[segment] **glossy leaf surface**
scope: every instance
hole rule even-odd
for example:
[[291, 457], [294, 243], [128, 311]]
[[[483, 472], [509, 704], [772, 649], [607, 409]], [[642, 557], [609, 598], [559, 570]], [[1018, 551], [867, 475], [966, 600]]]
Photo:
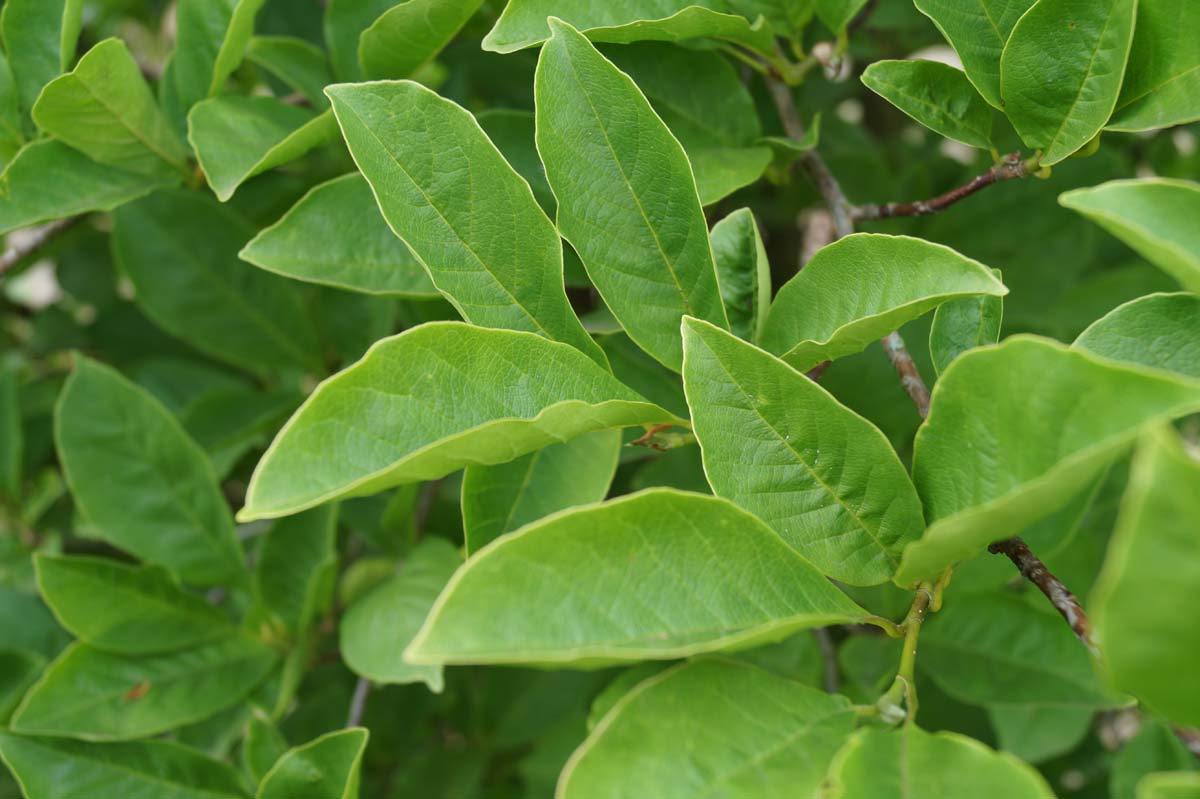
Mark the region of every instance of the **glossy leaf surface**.
[[1119, 306], [1091, 325], [1076, 339], [1073, 346], [1084, 349], [1106, 358], [1174, 372], [1191, 378], [1200, 379], [1200, 297], [1193, 294], [1178, 293], [1149, 295]]
[[992, 110], [961, 70], [935, 61], [916, 60], [876, 61], [863, 72], [861, 79], [866, 86], [922, 125], [947, 138], [982, 149], [991, 149]]
[[361, 763], [369, 735], [365, 728], [352, 728], [327, 734], [309, 743], [289, 750], [264, 776], [255, 795], [257, 799], [298, 799], [302, 796], [320, 797], [324, 799], [357, 799], [359, 786]]
[[969, 3], [958, 0], [914, 0], [917, 9], [930, 18], [958, 54], [966, 74], [982, 96], [994, 107], [1004, 109], [1001, 97], [1001, 56], [1013, 28], [1022, 16], [1037, 0], [975, 0]]
[[406, 78], [436, 56], [454, 37], [480, 6], [483, 0], [404, 0], [380, 16], [361, 34], [358, 55], [364, 74], [369, 78]]
[[1135, 131], [1167, 127], [1200, 119], [1200, 37], [1192, 36], [1189, 15], [1194, 10], [1186, 0], [1139, 0], [1133, 42], [1116, 109], [1107, 126], [1108, 130]]
[[771, 278], [770, 267], [756, 220], [750, 209], [744, 208], [733, 212], [715, 224], [710, 233], [710, 242], [713, 252], [723, 302], [732, 332], [748, 341], [756, 341], [761, 335], [771, 299]]

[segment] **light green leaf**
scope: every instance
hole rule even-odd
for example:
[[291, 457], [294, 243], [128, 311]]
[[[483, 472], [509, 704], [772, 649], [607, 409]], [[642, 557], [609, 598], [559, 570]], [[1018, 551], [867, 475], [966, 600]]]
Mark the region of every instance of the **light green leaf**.
[[61, 624], [80, 640], [100, 650], [131, 655], [167, 652], [210, 642], [234, 634], [234, 628], [219, 610], [199, 596], [183, 591], [164, 570], [154, 566], [132, 567], [107, 558], [37, 555], [34, 559], [39, 591]]
[[319, 47], [306, 40], [287, 36], [256, 36], [249, 41], [245, 53], [245, 58], [273, 74], [290, 88], [300, 93], [317, 109], [328, 106], [328, 100], [324, 94], [324, 88], [334, 82], [328, 59], [324, 51]]
[[1090, 731], [1096, 713], [1092, 708], [1060, 707], [1053, 705], [1012, 705], [988, 707], [988, 717], [996, 733], [1000, 749], [1031, 763], [1039, 763], [1067, 754], [1076, 748]]
[[471, 557], [447, 586], [405, 655], [408, 662], [424, 664], [497, 663], [553, 664], [586, 667], [639, 660], [680, 658], [703, 652], [736, 650], [780, 640], [797, 630], [842, 622], [869, 622], [867, 615], [760, 521], [723, 499], [658, 488], [586, 508], [566, 511], [502, 537]]
[[1200, 516], [1200, 463], [1171, 429], [1161, 428], [1148, 432], [1139, 445], [1105, 563], [1090, 601], [1106, 670], [1117, 688], [1130, 692], [1167, 719], [1188, 726], [1200, 726], [1200, 699], [1190, 685], [1195, 654], [1200, 646], [1200, 633], [1177, 608], [1193, 607], [1200, 598], [1200, 542], [1195, 523]]
[[1004, 105], [1001, 99], [1001, 55], [1011, 31], [1021, 17], [1037, 0], [914, 0], [917, 9], [931, 19], [958, 54], [968, 78], [991, 105], [1003, 111]]
[[707, 477], [715, 492], [758, 516], [825, 574], [853, 586], [885, 582], [895, 573], [904, 544], [919, 537], [924, 528], [920, 502], [906, 471], [883, 434], [869, 422], [843, 406], [815, 382], [769, 354], [706, 323], [686, 319], [683, 328], [685, 354], [684, 382]]
[[731, 213], [715, 224], [710, 233], [710, 241], [725, 310], [733, 333], [748, 341], [756, 341], [761, 335], [771, 298], [771, 276], [769, 264], [756, 219], [750, 209], [742, 208]]
[[265, 645], [245, 637], [235, 637], [171, 654], [131, 657], [102, 652], [84, 644], [74, 644], [49, 666], [12, 716], [11, 729], [19, 733], [66, 736], [91, 741], [122, 740], [150, 736], [206, 719], [237, 703], [266, 676], [277, 658]]
[[705, 796], [741, 797], [810, 796], [819, 788], [830, 761], [854, 728], [854, 711], [843, 696], [829, 695], [746, 664], [716, 659], [703, 659], [677, 666], [641, 682], [612, 707], [568, 762], [561, 775], [556, 796], [564, 799], [622, 796], [670, 799]]
[[24, 144], [25, 140], [24, 124], [12, 73], [7, 59], [0, 54], [0, 170], [8, 164]]
[[1200, 37], [1193, 35], [1190, 14], [1194, 13], [1194, 7], [1186, 0], [1139, 0], [1133, 42], [1117, 106], [1106, 129], [1121, 131], [1137, 131], [1167, 127], [1200, 119]]
[[986, 150], [991, 148], [992, 110], [961, 70], [939, 62], [923, 60], [885, 60], [872, 63], [862, 74], [861, 79], [866, 86], [916, 121], [946, 138]]
[[[376, 343], [359, 362], [323, 383], [289, 421], [263, 457], [251, 481], [240, 518], [247, 520], [285, 515], [340, 497], [368, 495], [399, 484], [439, 478], [470, 464], [499, 464], [548, 445], [601, 429], [679, 421], [669, 413], [649, 403], [574, 348], [527, 333], [486, 329], [453, 322], [434, 322]], [[522, 385], [522, 392], [498, 390], [511, 385]]]
[[[981, 295], [948, 301], [937, 308], [933, 317], [929, 338], [930, 355], [936, 372], [940, 376], [954, 359], [967, 350], [998, 342], [1003, 318], [1003, 299], [997, 296]], [[992, 270], [997, 279], [1002, 279], [999, 270]]]
[[237, 365], [259, 370], [291, 367], [307, 369], [317, 373], [324, 371], [313, 327], [296, 286], [239, 261], [237, 254], [253, 232], [235, 212], [195, 192], [172, 191], [159, 193], [117, 210], [113, 234], [113, 252], [123, 272], [132, 281], [138, 303], [159, 326], [206, 353]]
[[997, 346], [968, 352], [954, 362], [937, 383], [929, 418], [916, 437], [913, 475], [931, 524], [921, 540], [907, 546], [896, 580], [901, 586], [937, 577], [945, 567], [974, 554], [1062, 507], [1126, 450], [1143, 427], [1200, 410], [1200, 382], [1135, 366], [1125, 366], [1034, 336], [1016, 336]]
[[254, 576], [255, 603], [249, 618], [250, 625], [263, 624], [282, 629], [287, 637], [294, 639], [301, 638], [311, 623], [327, 610], [332, 598], [337, 568], [336, 538], [338, 511], [335, 503], [294, 516], [276, 521], [267, 534], [259, 550]]
[[957, 595], [926, 623], [920, 638], [918, 668], [950, 695], [969, 704], [1000, 706], [1054, 705], [1061, 707], [1105, 708], [1123, 704], [1121, 699], [1110, 694], [1099, 681], [1090, 657], [1061, 618], [1039, 597], [1027, 598], [1007, 592], [997, 591]]
[[950, 732], [928, 733], [911, 723], [894, 730], [871, 728], [859, 730], [836, 757], [830, 771], [829, 784], [821, 794], [822, 799], [902, 799], [909, 797], [973, 797], [977, 799], [1054, 799], [1054, 794], [1038, 772], [1011, 755], [995, 752], [972, 738]]
[[397, 0], [330, 0], [326, 7], [323, 26], [324, 37], [335, 76], [342, 81], [362, 80], [363, 76], [359, 56], [359, 48], [362, 34], [378, 18], [397, 4]]
[[158, 401], [108, 367], [80, 356], [64, 387], [55, 411], [55, 437], [59, 458], [78, 509], [94, 534], [141, 558], [163, 566], [189, 582], [204, 585], [240, 580], [245, 566], [229, 513], [204, 452], [189, 438], [172, 415]]
[[606, 54], [616, 66], [630, 76], [683, 147], [692, 166], [702, 205], [709, 205], [758, 179], [771, 161], [771, 151], [759, 143], [762, 133], [753, 99], [728, 60], [714, 52], [688, 49], [667, 43], [647, 42], [605, 49]]
[[325, 799], [358, 799], [361, 765], [369, 734], [365, 728], [353, 728], [329, 733], [301, 746], [289, 750], [264, 777], [256, 794], [256, 799], [299, 799], [304, 796]]
[[0, 20], [0, 30], [22, 110], [30, 111], [44, 86], [69, 68], [73, 61], [81, 26], [82, 0], [6, 0]]
[[1133, 300], [1114, 309], [1083, 331], [1072, 345], [1106, 358], [1170, 371], [1200, 380], [1200, 297], [1194, 294], [1176, 293], [1171, 294], [1159, 293]]
[[202, 101], [194, 106], [188, 116], [188, 137], [209, 185], [222, 202], [229, 200], [240, 185], [252, 177], [299, 158], [311, 150], [336, 138], [338, 133], [336, 122], [330, 111], [315, 116], [308, 110], [287, 104], [271, 97], [229, 95]]
[[[478, 325], [528, 331], [576, 346], [598, 362], [604, 363], [603, 353], [584, 330], [566, 298], [562, 274], [562, 247], [556, 230], [537, 203], [527, 182], [509, 165], [467, 110], [414, 82], [400, 81], [332, 86], [327, 91], [352, 154], [373, 190], [385, 219], [427, 269], [433, 281], [468, 321]], [[457, 143], [453, 148], [444, 147], [448, 136]]]
[[1067, 192], [1059, 197], [1059, 203], [1086, 216], [1174, 278], [1186, 289], [1195, 293], [1200, 291], [1200, 227], [1194, 223], [1200, 212], [1200, 183], [1159, 178], [1131, 180], [1116, 180], [1094, 187]]
[[379, 684], [400, 684], [423, 682], [434, 692], [440, 693], [444, 685], [441, 665], [412, 665], [402, 660], [402, 654], [424, 622], [438, 596], [463, 560], [458, 551], [444, 539], [430, 538], [423, 541], [406, 557], [397, 573], [359, 599], [347, 609], [340, 625], [339, 647], [347, 666], [357, 674]]
[[239, 254], [242, 259], [268, 271], [295, 279], [373, 294], [388, 294], [409, 297], [440, 297], [424, 268], [390, 229], [380, 213], [369, 185], [359, 173], [353, 173], [321, 184], [312, 189], [277, 222], [261, 231]]
[[255, 16], [267, 0], [179, 0], [176, 13], [177, 42], [170, 69], [179, 108], [185, 112], [198, 101], [217, 94], [240, 64], [253, 33]]
[[276, 725], [267, 718], [265, 713], [255, 711], [247, 723], [241, 746], [241, 759], [244, 768], [249, 774], [256, 785], [270, 769], [288, 750], [288, 743]]
[[359, 43], [358, 57], [366, 78], [405, 78], [436, 57], [482, 4], [482, 0], [404, 0], [383, 14], [362, 33]]
[[172, 171], [187, 172], [187, 151], [160, 110], [137, 64], [122, 40], [106, 39], [91, 49], [71, 72], [55, 79], [44, 88], [32, 110], [33, 118], [41, 129], [99, 162], [133, 172], [157, 175]]
[[604, 430], [540, 449], [508, 463], [485, 466], [469, 465], [464, 472], [461, 503], [466, 544], [469, 553], [475, 552], [498, 537], [558, 511], [604, 500], [616, 470], [621, 450], [621, 432], [616, 430]]
[[[177, 182], [176, 177], [161, 175], [156, 177], [125, 171], [112, 166], [100, 164], [59, 141], [44, 139], [29, 143], [19, 151], [0, 176], [0, 234], [40, 223], [94, 211], [108, 211], [162, 187]], [[46, 175], [55, 175], [55, 180], [47, 180]]]
[[1027, 145], [1042, 150], [1041, 163], [1047, 165], [1058, 163], [1092, 140], [1108, 121], [1115, 108], [1131, 46], [1137, 0], [1038, 0], [1014, 26], [1001, 58], [1001, 92], [1005, 113]]
[[106, 796], [134, 799], [244, 799], [247, 795], [242, 779], [232, 768], [197, 751], [166, 741], [147, 741], [99, 744], [40, 737], [24, 737], [0, 731], [0, 756], [17, 777], [30, 799], [98, 799], [98, 789]]
[[558, 202], [558, 228], [579, 254], [596, 288], [633, 341], [666, 366], [679, 371], [683, 353], [676, 329], [683, 315], [691, 315], [727, 327], [706, 226], [691, 170], [683, 149], [631, 79], [600, 54], [582, 35], [558, 20], [551, 21], [555, 34], [542, 50], [535, 79], [538, 148]]
[[21, 498], [23, 480], [22, 476], [24, 441], [19, 393], [19, 378], [15, 367], [0, 364], [0, 505], [5, 498], [16, 505]]
[[610, 0], [601, 4], [589, 0], [510, 0], [494, 27], [483, 40], [483, 49], [495, 52], [506, 53], [537, 45], [551, 38], [553, 32], [547, 18], [556, 16], [583, 32], [593, 41], [623, 44], [645, 40], [675, 42], [698, 38], [715, 38], [728, 40], [765, 54], [774, 53], [774, 34], [764, 18], [752, 21], [735, 13], [725, 13], [731, 4], [718, 0]]
[[1200, 775], [1193, 772], [1175, 772], [1148, 774], [1137, 785], [1137, 799], [1200, 799]]
[[987, 267], [942, 245], [910, 237], [863, 233], [846, 237], [818, 251], [805, 268], [779, 290], [767, 316], [762, 339], [763, 348], [779, 355], [797, 370], [805, 371], [822, 362], [857, 353], [874, 341], [949, 300], [967, 296], [1004, 296], [1008, 291]]
[[829, 29], [836, 34], [841, 34], [853, 19], [866, 4], [868, 0], [815, 0], [814, 4], [816, 14]]

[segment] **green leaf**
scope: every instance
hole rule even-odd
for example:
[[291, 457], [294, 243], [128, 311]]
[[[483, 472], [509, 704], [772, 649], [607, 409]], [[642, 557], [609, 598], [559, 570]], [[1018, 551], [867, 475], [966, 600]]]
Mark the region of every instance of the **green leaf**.
[[1117, 307], [1083, 331], [1073, 345], [1106, 358], [1174, 372], [1191, 378], [1200, 379], [1200, 297], [1194, 294], [1176, 293], [1171, 294], [1159, 293], [1136, 299]]
[[537, 145], [559, 204], [557, 226], [579, 255], [608, 307], [637, 344], [665, 365], [678, 371], [683, 358], [677, 328], [681, 318], [688, 314], [727, 327], [706, 226], [691, 170], [683, 149], [631, 79], [600, 54], [582, 35], [560, 21], [552, 20], [554, 36], [541, 51], [535, 81], [537, 105]]
[[[54, 657], [70, 642], [70, 637], [59, 626], [51, 613], [37, 596], [8, 586], [6, 582], [14, 578], [21, 579], [24, 575], [8, 572], [5, 576], [5, 582], [0, 582], [0, 631], [3, 635], [5, 649], [33, 653], [49, 659]], [[22, 570], [33, 573], [27, 552], [20, 552], [23, 561]], [[7, 536], [0, 541], [18, 543], [15, 536]], [[13, 552], [6, 547], [5, 560], [12, 558]], [[4, 563], [7, 572], [11, 567], [9, 563]], [[29, 578], [32, 583], [32, 573]]]
[[34, 120], [42, 130], [99, 162], [133, 172], [155, 175], [176, 171], [187, 174], [187, 151], [160, 110], [134, 58], [121, 39], [106, 39], [92, 48], [71, 72], [55, 79], [44, 88], [32, 110]]
[[[0, 233], [93, 211], [108, 211], [166, 185], [177, 182], [174, 177], [144, 175], [97, 163], [81, 153], [58, 141], [44, 139], [27, 144], [19, 151], [0, 176]], [[47, 180], [47, 175], [55, 175], [55, 180]]]
[[367, 78], [405, 78], [436, 57], [480, 7], [482, 0], [404, 0], [383, 14], [361, 34], [358, 53], [363, 72]]
[[292, 749], [279, 759], [263, 779], [256, 794], [256, 799], [298, 799], [302, 797], [320, 797], [324, 799], [357, 799], [360, 779], [360, 769], [369, 734], [365, 728], [354, 728], [329, 733], [301, 746]]
[[464, 472], [461, 504], [467, 551], [473, 553], [501, 535], [566, 508], [598, 502], [605, 498], [617, 467], [621, 448], [621, 431], [605, 430], [540, 449], [508, 463], [485, 466], [469, 465]]
[[968, 3], [961, 0], [914, 0], [917, 9], [931, 19], [960, 57], [966, 75], [982, 96], [994, 107], [1003, 110], [1005, 105], [1001, 99], [1001, 54], [1018, 19], [1038, 0], [974, 0]]
[[[285, 515], [340, 497], [368, 495], [399, 484], [439, 478], [470, 464], [500, 464], [547, 445], [601, 429], [678, 421], [670, 413], [650, 404], [574, 348], [527, 333], [480, 328], [459, 323], [435, 321], [376, 343], [359, 362], [323, 383], [289, 421], [263, 457], [251, 481], [240, 518], [247, 520]], [[498, 390], [511, 385], [522, 385], [522, 392]]]
[[268, 271], [295, 279], [373, 294], [387, 294], [408, 297], [440, 297], [424, 268], [388, 226], [379, 211], [369, 185], [359, 173], [352, 173], [321, 184], [312, 189], [277, 222], [261, 231], [239, 254], [242, 259]]
[[762, 132], [752, 96], [727, 60], [715, 52], [692, 50], [666, 43], [647, 42], [606, 49], [606, 53], [616, 66], [631, 77], [659, 116], [682, 145], [692, 166], [702, 205], [709, 205], [758, 179], [771, 161], [770, 149], [759, 144]]
[[315, 116], [308, 110], [290, 105], [271, 97], [229, 95], [202, 101], [194, 106], [188, 116], [188, 137], [209, 185], [221, 201], [227, 201], [244, 182], [257, 175], [299, 158], [311, 150], [336, 138], [338, 132], [335, 119], [329, 111]]
[[335, 76], [342, 81], [362, 80], [363, 76], [359, 56], [359, 50], [362, 33], [378, 18], [397, 4], [397, 0], [330, 0], [326, 7], [323, 26], [324, 37], [329, 53]]
[[704, 796], [815, 796], [830, 761], [854, 728], [854, 711], [843, 696], [829, 695], [746, 664], [716, 659], [702, 659], [671, 668], [638, 684], [613, 706], [567, 763], [560, 778], [557, 795], [563, 799], [621, 796], [673, 799]]
[[[982, 295], [948, 301], [937, 308], [933, 317], [929, 338], [930, 355], [936, 372], [940, 376], [954, 359], [970, 349], [998, 342], [1003, 321], [1003, 299], [995, 296]], [[999, 270], [993, 270], [993, 274], [1000, 280]]]
[[254, 19], [266, 0], [179, 0], [176, 15], [177, 40], [170, 72], [179, 107], [185, 112], [202, 99], [216, 95], [240, 64], [253, 33]]
[[1008, 291], [987, 267], [944, 246], [911, 237], [863, 233], [846, 237], [818, 251], [804, 269], [779, 290], [767, 316], [761, 344], [801, 372], [822, 362], [857, 353], [875, 341], [950, 299], [982, 295], [1001, 297]]
[[241, 777], [230, 767], [199, 752], [167, 741], [147, 741], [99, 744], [40, 737], [24, 737], [0, 731], [0, 756], [18, 778], [27, 796], [33, 799], [96, 799], [100, 795], [115, 797], [154, 797], [158, 799], [243, 799], [247, 796]]
[[1137, 785], [1137, 799], [1200, 799], [1200, 774], [1181, 771], [1179, 772], [1148, 774]]
[[922, 125], [947, 138], [972, 146], [987, 150], [991, 148], [992, 110], [961, 70], [939, 62], [923, 60], [885, 60], [872, 63], [861, 75], [863, 84]]
[[1005, 113], [1027, 145], [1042, 150], [1041, 163], [1047, 165], [1058, 163], [1092, 140], [1108, 121], [1115, 108], [1131, 46], [1137, 0], [1038, 0], [1013, 28], [1001, 60], [1001, 91]]
[[233, 364], [259, 370], [292, 367], [324, 372], [313, 327], [296, 286], [239, 261], [237, 254], [252, 234], [245, 221], [234, 212], [197, 193], [172, 191], [159, 193], [117, 210], [113, 233], [113, 252], [123, 272], [133, 284], [138, 303], [159, 326], [205, 352]]
[[[222, 612], [199, 596], [183, 591], [164, 570], [154, 566], [132, 567], [107, 558], [74, 556], [60, 557], [40, 554], [34, 557], [39, 592], [62, 625], [80, 640], [100, 650], [129, 655], [168, 652], [210, 642], [233, 634], [234, 630]], [[104, 597], [104, 603], [97, 602], [97, 597]]]
[[872, 728], [858, 730], [837, 756], [830, 770], [829, 784], [822, 796], [826, 799], [901, 799], [905, 797], [974, 797], [978, 799], [1054, 799], [1054, 794], [1041, 776], [1032, 768], [1011, 755], [995, 752], [972, 738], [950, 732], [928, 733], [910, 723], [895, 730]]
[[918, 668], [947, 693], [963, 702], [996, 707], [1050, 705], [1061, 707], [1101, 708], [1118, 706], [1124, 702], [1107, 691], [1098, 679], [1090, 657], [1069, 628], [1040, 596], [1025, 598], [1008, 592], [996, 591], [957, 595], [926, 623], [920, 638]]
[[1186, 289], [1194, 293], [1200, 292], [1200, 229], [1193, 223], [1200, 211], [1200, 184], [1194, 182], [1157, 178], [1116, 180], [1094, 187], [1070, 191], [1058, 197], [1060, 204], [1086, 216], [1174, 278]]
[[1200, 726], [1200, 698], [1189, 686], [1192, 662], [1200, 642], [1200, 634], [1176, 608], [1192, 607], [1200, 597], [1200, 546], [1195, 523], [1200, 511], [1200, 463], [1171, 429], [1161, 428], [1148, 432], [1139, 445], [1105, 563], [1091, 598], [1095, 627], [1106, 669], [1116, 687], [1131, 693], [1165, 717], [1186, 726]]
[[8, 164], [24, 144], [25, 140], [24, 124], [17, 95], [17, 91], [9, 64], [7, 59], [0, 55], [0, 170]]
[[0, 651], [0, 724], [5, 724], [26, 691], [37, 679], [46, 664], [45, 658], [35, 652], [8, 649]]
[[224, 479], [250, 449], [267, 444], [270, 437], [301, 402], [302, 395], [290, 390], [262, 391], [238, 388], [211, 392], [192, 403], [181, 413], [180, 420], [190, 437], [204, 449], [218, 479]]
[[1060, 707], [1052, 705], [1013, 705], [988, 707], [988, 717], [997, 735], [999, 748], [1031, 763], [1039, 763], [1067, 754], [1076, 748], [1090, 731], [1096, 713], [1091, 708]]
[[1194, 10], [1186, 0], [1139, 0], [1133, 43], [1115, 111], [1107, 126], [1108, 130], [1137, 131], [1167, 127], [1200, 119], [1200, 37], [1194, 36], [1189, 26], [1189, 13]]
[[937, 577], [945, 567], [981, 551], [990, 542], [1004, 539], [1062, 506], [1121, 455], [1145, 426], [1200, 410], [1200, 382], [1134, 366], [1125, 366], [1034, 336], [1016, 336], [998, 346], [971, 351], [958, 358], [939, 380], [928, 420], [916, 436], [913, 475], [931, 524], [921, 540], [907, 546], [896, 580], [902, 586]]
[[[468, 111], [416, 83], [401, 81], [332, 86], [327, 90], [350, 150], [373, 190], [386, 221], [425, 266], [435, 283], [467, 321], [477, 325], [528, 331], [574, 345], [602, 364], [604, 355], [583, 328], [567, 300], [563, 284], [561, 243], [552, 223], [538, 205], [527, 182], [505, 160]], [[444, 146], [448, 137], [457, 143], [453, 149]]]
[[6, 0], [0, 20], [0, 29], [21, 108], [25, 111], [32, 109], [43, 87], [70, 67], [74, 57], [81, 26], [82, 0]]
[[767, 353], [708, 324], [687, 319], [683, 328], [685, 353], [684, 382], [707, 477], [715, 492], [758, 516], [825, 574], [853, 586], [882, 583], [893, 576], [905, 544], [919, 537], [924, 527], [920, 503], [910, 478], [884, 435], [866, 420], [843, 406], [818, 384]]
[[268, 71], [293, 90], [300, 93], [317, 109], [328, 106], [328, 100], [324, 94], [324, 88], [334, 82], [328, 58], [321, 48], [303, 39], [285, 36], [256, 36], [248, 43], [245, 53], [246, 59]]
[[359, 599], [347, 609], [340, 625], [339, 647], [347, 666], [357, 674], [379, 684], [400, 684], [423, 682], [434, 692], [440, 693], [444, 685], [441, 665], [411, 665], [400, 656], [421, 627], [436, 599], [462, 561], [458, 551], [444, 539], [430, 538], [423, 541], [406, 557], [397, 573]]
[[261, 714], [256, 712], [247, 723], [241, 749], [241, 759], [244, 767], [256, 785], [277, 761], [286, 753], [289, 747], [286, 740], [275, 724]]
[[11, 727], [14, 732], [41, 735], [58, 735], [92, 741], [121, 740], [150, 736], [206, 719], [237, 703], [266, 676], [277, 658], [265, 645], [245, 637], [235, 637], [171, 654], [132, 657], [102, 652], [84, 644], [74, 644], [49, 666], [12, 716]]
[[22, 493], [24, 436], [23, 432], [19, 392], [19, 379], [16, 369], [10, 366], [0, 364], [0, 507], [5, 499], [15, 504], [19, 503]]
[[843, 622], [868, 622], [866, 614], [761, 522], [723, 499], [657, 488], [590, 507], [563, 512], [500, 538], [471, 557], [446, 587], [404, 657], [417, 664], [516, 663], [586, 667], [639, 660], [678, 658], [704, 652], [740, 649], [780, 640], [796, 630]]
[[761, 335], [771, 298], [771, 276], [769, 264], [756, 219], [748, 208], [742, 208], [731, 213], [715, 224], [710, 233], [710, 240], [724, 307], [732, 331], [738, 336], [748, 341], [756, 341]]
[[172, 415], [157, 400], [108, 367], [80, 356], [65, 385], [55, 411], [55, 437], [59, 458], [78, 510], [85, 517], [91, 530], [113, 544], [141, 558], [163, 566], [189, 582], [204, 585], [240, 580], [245, 566], [229, 512], [204, 453], [189, 438]]
[[731, 4], [717, 0], [616, 0], [599, 4], [590, 0], [509, 0], [497, 23], [482, 41], [484, 50], [506, 53], [537, 45], [551, 38], [553, 33], [548, 17], [556, 16], [587, 35], [592, 41], [622, 44], [645, 40], [677, 42], [698, 38], [715, 38], [728, 40], [764, 54], [774, 54], [774, 34], [764, 19], [752, 21], [735, 13], [725, 13]]
[[1200, 767], [1194, 757], [1177, 737], [1168, 725], [1152, 717], [1143, 717], [1141, 728], [1133, 738], [1125, 743], [1113, 759], [1108, 784], [1111, 799], [1135, 799], [1136, 784], [1145, 776], [1156, 771], [1178, 771], [1195, 770]]
[[337, 505], [331, 504], [274, 523], [260, 547], [254, 577], [255, 604], [250, 621], [280, 627], [293, 638], [301, 637], [312, 622], [328, 609], [333, 593], [337, 567], [336, 537], [337, 529]]

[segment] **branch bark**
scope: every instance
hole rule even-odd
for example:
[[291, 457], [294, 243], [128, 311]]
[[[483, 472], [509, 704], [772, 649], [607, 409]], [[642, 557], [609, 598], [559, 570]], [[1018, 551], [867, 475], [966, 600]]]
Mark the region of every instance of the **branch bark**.
[[852, 218], [857, 221], [872, 220], [896, 217], [910, 217], [936, 214], [987, 186], [1004, 181], [1023, 178], [1033, 173], [1034, 165], [1030, 161], [1022, 160], [1020, 153], [1012, 153], [1005, 156], [1002, 161], [963, 185], [930, 199], [906, 203], [888, 203], [880, 205], [865, 205], [852, 208]]
[[0, 276], [5, 273], [29, 256], [43, 247], [59, 235], [77, 224], [83, 217], [77, 216], [54, 221], [38, 228], [35, 228], [15, 242], [11, 242], [12, 237], [10, 233], [10, 244], [0, 256]]
[[1077, 637], [1093, 656], [1098, 656], [1099, 652], [1092, 637], [1089, 619], [1078, 600], [1072, 593], [1045, 565], [1029, 548], [1021, 538], [1013, 537], [990, 545], [987, 550], [993, 554], [1003, 554], [1011, 560], [1023, 576], [1040, 590], [1067, 622]]

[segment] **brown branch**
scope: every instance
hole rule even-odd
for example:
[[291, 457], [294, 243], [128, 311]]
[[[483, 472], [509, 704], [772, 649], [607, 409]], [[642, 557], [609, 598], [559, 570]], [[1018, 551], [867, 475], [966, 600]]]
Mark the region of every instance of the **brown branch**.
[[894, 331], [882, 339], [882, 344], [889, 360], [900, 378], [902, 386], [913, 402], [921, 419], [926, 419], [929, 413], [931, 394], [920, 374], [914, 361], [899, 333]]
[[896, 217], [909, 217], [936, 214], [987, 186], [1004, 181], [1023, 178], [1033, 173], [1035, 165], [1030, 161], [1022, 160], [1020, 153], [1012, 153], [1005, 156], [1002, 161], [963, 185], [930, 199], [907, 203], [888, 203], [881, 205], [865, 205], [852, 208], [852, 215], [855, 220], [872, 220]]
[[1011, 560], [1023, 576], [1040, 590], [1067, 622], [1077, 637], [1093, 656], [1098, 656], [1098, 650], [1092, 638], [1089, 619], [1078, 600], [1071, 592], [1044, 564], [1018, 536], [989, 545], [988, 551], [994, 554], [1003, 554]]
[[84, 217], [76, 216], [54, 221], [39, 228], [32, 229], [17, 241], [13, 243], [11, 233], [9, 245], [0, 256], [0, 276], [43, 247], [59, 235], [77, 224]]
[[836, 649], [828, 628], [813, 628], [812, 633], [821, 655], [823, 670], [822, 686], [827, 693], [835, 694], [840, 691], [840, 676], [837, 662]]

